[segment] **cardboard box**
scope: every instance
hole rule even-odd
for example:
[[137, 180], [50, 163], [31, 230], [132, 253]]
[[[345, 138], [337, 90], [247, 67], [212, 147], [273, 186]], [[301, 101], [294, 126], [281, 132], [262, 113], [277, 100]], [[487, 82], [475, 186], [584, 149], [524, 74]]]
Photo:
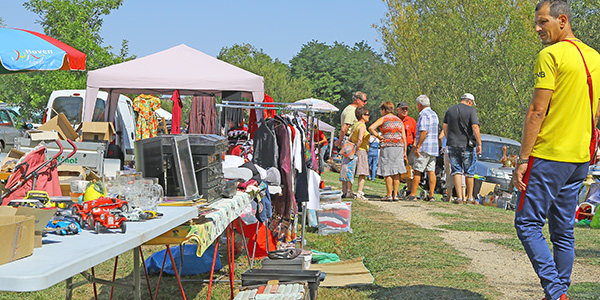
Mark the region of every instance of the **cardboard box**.
[[57, 209], [41, 209], [26, 207], [18, 207], [16, 210], [16, 215], [26, 216], [30, 216], [34, 217], [34, 242], [33, 247], [36, 248], [42, 247], [42, 237], [43, 231], [46, 227], [51, 218], [55, 215]]
[[16, 215], [31, 216], [35, 217], [35, 233], [42, 233], [46, 226], [50, 220], [55, 214], [57, 210], [56, 208], [48, 209], [43, 209], [27, 207], [22, 206], [16, 208]]
[[1, 172], [12, 172], [12, 171], [16, 165], [16, 161], [18, 161], [25, 153], [21, 151], [11, 148], [7, 155], [2, 161], [0, 165]]
[[29, 136], [32, 141], [52, 141], [61, 139], [61, 138], [58, 132], [53, 130], [54, 131], [42, 131], [36, 130], [34, 131], [32, 130], [28, 132]]
[[63, 196], [70, 196], [70, 185], [71, 181], [78, 180], [85, 180], [86, 174], [85, 168], [81, 166], [61, 165], [57, 168], [59, 178], [59, 182], [61, 187], [61, 191]]
[[64, 112], [54, 117], [44, 124], [42, 126], [38, 127], [38, 131], [56, 131], [61, 139], [64, 140], [70, 139], [71, 140], [75, 140], [79, 137], [75, 131], [64, 114]]
[[31, 216], [15, 215], [16, 211], [15, 209], [8, 207], [2, 207], [0, 210], [0, 241], [3, 241], [0, 244], [0, 265], [28, 256], [33, 254], [34, 240], [35, 218]]
[[15, 208], [8, 206], [0, 206], [0, 216], [17, 216], [32, 217], [34, 222], [33, 223], [34, 233], [33, 240], [33, 247], [38, 248], [42, 246], [42, 237], [43, 231], [50, 220], [56, 213], [56, 209], [39, 209], [27, 207], [19, 207]]
[[77, 127], [77, 132], [81, 133], [81, 141], [105, 141], [112, 142], [115, 134], [115, 130], [113, 124], [110, 122], [82, 122], [78, 128]]
[[493, 192], [498, 184], [491, 183], [487, 182], [482, 182], [481, 185], [481, 187], [479, 191], [479, 195], [484, 196], [484, 197]]

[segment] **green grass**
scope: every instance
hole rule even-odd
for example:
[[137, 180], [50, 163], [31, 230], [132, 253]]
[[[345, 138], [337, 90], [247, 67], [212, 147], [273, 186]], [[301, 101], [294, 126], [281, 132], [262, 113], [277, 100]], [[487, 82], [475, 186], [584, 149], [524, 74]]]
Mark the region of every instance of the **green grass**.
[[509, 233], [514, 232], [514, 227], [510, 224], [503, 223], [497, 222], [492, 222], [470, 221], [458, 221], [451, 224], [445, 225], [440, 225], [436, 227], [445, 229], [463, 231], [474, 231], [483, 232], [481, 231], [496, 233]]
[[433, 216], [446, 220], [452, 220], [467, 219], [468, 217], [461, 215], [453, 213], [446, 213], [434, 212], [430, 212], [429, 215]]

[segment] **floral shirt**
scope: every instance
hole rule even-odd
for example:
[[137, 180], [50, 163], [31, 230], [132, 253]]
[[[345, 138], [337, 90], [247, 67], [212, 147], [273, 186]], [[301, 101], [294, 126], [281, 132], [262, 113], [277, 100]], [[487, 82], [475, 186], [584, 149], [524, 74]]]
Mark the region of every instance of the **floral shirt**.
[[383, 116], [383, 123], [380, 128], [383, 139], [380, 144], [380, 147], [399, 147], [403, 146], [402, 134], [403, 124], [400, 118], [392, 114], [387, 115]]
[[158, 122], [154, 112], [160, 108], [160, 100], [158, 97], [151, 95], [141, 94], [133, 100], [133, 107], [136, 112], [138, 112], [138, 115], [136, 127], [136, 140], [144, 139], [153, 137], [157, 135]]

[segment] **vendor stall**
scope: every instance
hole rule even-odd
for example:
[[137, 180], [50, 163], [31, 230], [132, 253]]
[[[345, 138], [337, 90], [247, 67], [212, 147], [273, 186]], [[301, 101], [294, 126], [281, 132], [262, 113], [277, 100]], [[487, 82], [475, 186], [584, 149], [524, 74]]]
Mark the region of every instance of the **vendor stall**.
[[140, 58], [88, 72], [88, 76], [85, 101], [92, 104], [86, 105], [83, 120], [88, 122], [92, 119], [94, 104], [99, 90], [104, 90], [110, 93], [106, 105], [105, 120], [112, 120], [117, 106], [118, 95], [123, 93], [172, 94], [177, 89], [180, 95], [190, 95], [213, 94], [219, 96], [222, 91], [241, 91], [256, 102], [262, 102], [264, 93], [264, 81], [262, 77], [222, 61], [183, 44], [166, 50]]

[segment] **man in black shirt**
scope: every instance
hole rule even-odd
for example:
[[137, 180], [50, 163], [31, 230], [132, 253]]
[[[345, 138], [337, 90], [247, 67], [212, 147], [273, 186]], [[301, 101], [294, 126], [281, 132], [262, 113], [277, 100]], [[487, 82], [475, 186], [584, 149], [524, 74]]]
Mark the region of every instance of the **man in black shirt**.
[[[460, 204], [467, 202], [473, 204], [477, 203], [473, 198], [473, 192], [476, 155], [481, 153], [481, 142], [478, 118], [475, 109], [471, 106], [475, 105], [475, 100], [473, 94], [466, 93], [461, 96], [461, 103], [451, 106], [447, 111], [443, 120], [443, 131], [447, 138], [447, 143], [452, 172], [457, 198], [453, 203]], [[463, 195], [461, 174], [465, 176], [466, 188], [466, 195]], [[465, 202], [465, 196], [467, 197]]]

